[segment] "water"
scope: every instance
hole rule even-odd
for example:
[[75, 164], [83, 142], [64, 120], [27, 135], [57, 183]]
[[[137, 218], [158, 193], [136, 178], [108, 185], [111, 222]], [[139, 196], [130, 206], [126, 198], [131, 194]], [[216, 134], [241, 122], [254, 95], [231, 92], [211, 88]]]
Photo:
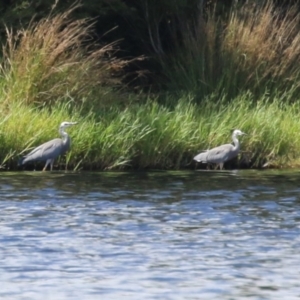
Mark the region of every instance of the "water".
[[35, 172], [1, 173], [0, 188], [0, 275], [1, 280], [0, 299], [60, 300], [67, 299], [183, 299], [300, 299], [300, 198], [300, 172], [274, 171], [196, 171], [190, 172], [115, 173], [65, 173], [61, 172], [47, 173]]

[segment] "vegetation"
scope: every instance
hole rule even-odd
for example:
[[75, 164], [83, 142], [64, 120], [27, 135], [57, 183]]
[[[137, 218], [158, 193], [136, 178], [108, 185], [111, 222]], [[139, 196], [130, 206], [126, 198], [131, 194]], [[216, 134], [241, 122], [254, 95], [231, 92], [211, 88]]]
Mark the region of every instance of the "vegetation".
[[100, 47], [89, 41], [92, 23], [87, 19], [73, 21], [69, 15], [79, 6], [74, 6], [66, 12], [45, 18], [36, 23], [32, 22], [27, 29], [21, 29], [15, 34], [7, 28], [7, 42], [3, 49], [3, 55], [1, 68], [2, 72], [1, 84], [4, 91], [4, 102], [21, 101], [25, 104], [35, 103], [44, 104], [55, 101], [64, 94], [78, 101], [83, 99], [88, 100], [100, 95], [103, 90], [108, 91], [106, 87], [118, 84], [116, 74], [126, 65], [126, 61], [122, 61], [112, 56], [115, 51], [113, 44]]
[[299, 149], [300, 145], [299, 118], [300, 107], [298, 104], [290, 105], [282, 104], [278, 99], [268, 104], [268, 97], [261, 98], [255, 106], [251, 104], [251, 94], [240, 96], [229, 104], [223, 103], [213, 104], [213, 99], [207, 98], [206, 102], [200, 107], [187, 98], [182, 98], [174, 108], [170, 109], [159, 104], [152, 99], [144, 104], [133, 104], [129, 107], [122, 110], [118, 107], [114, 107], [104, 110], [99, 116], [92, 113], [83, 115], [79, 109], [69, 110], [69, 103], [59, 103], [48, 109], [33, 108], [19, 103], [14, 103], [9, 114], [2, 115], [1, 130], [1, 157], [3, 168], [15, 168], [17, 161], [16, 157], [30, 148], [56, 136], [58, 126], [62, 120], [80, 121], [77, 126], [69, 129], [73, 146], [66, 159], [62, 158], [59, 163], [62, 169], [66, 162], [69, 169], [117, 169], [132, 168], [136, 169], [153, 168], [167, 169], [190, 168], [195, 168], [195, 164], [192, 160], [193, 156], [200, 151], [223, 143], [230, 142], [232, 129], [239, 128], [249, 134], [241, 139], [242, 153], [238, 166], [249, 167], [259, 167], [267, 162], [276, 167], [299, 165]]
[[[260, 167], [267, 163], [270, 167], [298, 166], [300, 162], [299, 80], [298, 59], [300, 53], [299, 16], [295, 7], [288, 7], [284, 11], [275, 7], [270, 0], [263, 5], [235, 7], [223, 14], [215, 13], [200, 14], [197, 23], [180, 22], [173, 37], [174, 46], [169, 48], [159, 42], [159, 36], [152, 40], [153, 56], [147, 58], [156, 62], [159, 71], [152, 80], [155, 93], [146, 92], [125, 84], [124, 74], [140, 61], [140, 57], [125, 59], [118, 55], [116, 42], [104, 45], [96, 44], [92, 29], [95, 24], [88, 18], [74, 20], [72, 15], [77, 5], [61, 13], [54, 13], [15, 32], [6, 27], [6, 42], [3, 47], [0, 69], [0, 117], [0, 161], [3, 168], [8, 169], [17, 168], [18, 157], [33, 147], [57, 136], [58, 125], [63, 121], [79, 121], [78, 125], [68, 130], [72, 138], [72, 150], [58, 161], [58, 168], [79, 169], [117, 169], [132, 168], [137, 169], [154, 168], [165, 169], [196, 168], [192, 158], [201, 150], [210, 148], [230, 141], [232, 130], [238, 128], [249, 134], [241, 139], [242, 151], [239, 161], [231, 164], [246, 167]], [[151, 26], [160, 26], [152, 20]]]
[[263, 6], [253, 5], [245, 5], [240, 8], [233, 7], [227, 16], [218, 17], [213, 13], [205, 20], [200, 16], [197, 24], [191, 28], [185, 26], [181, 28], [183, 39], [176, 47], [177, 51], [166, 59], [162, 58], [163, 72], [167, 78], [166, 83], [168, 90], [184, 90], [195, 94], [200, 102], [207, 95], [213, 93], [221, 96], [225, 94], [229, 100], [249, 90], [254, 96], [259, 97], [267, 92], [272, 97], [282, 95], [289, 102], [299, 96], [300, 88], [299, 84], [300, 78], [299, 66], [300, 46], [300, 15], [297, 11], [295, 6], [288, 7], [283, 13], [282, 9], [276, 9], [272, 1], [267, 1]]

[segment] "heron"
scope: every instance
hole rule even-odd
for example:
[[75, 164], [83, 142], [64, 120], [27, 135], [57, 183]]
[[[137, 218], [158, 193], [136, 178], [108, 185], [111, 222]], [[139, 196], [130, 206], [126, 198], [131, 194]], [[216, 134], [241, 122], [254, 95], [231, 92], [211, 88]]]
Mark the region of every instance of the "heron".
[[29, 153], [19, 160], [19, 165], [23, 165], [29, 162], [40, 161], [47, 161], [42, 171], [45, 171], [50, 163], [50, 169], [52, 172], [54, 161], [58, 156], [66, 153], [70, 148], [71, 144], [71, 140], [69, 136], [65, 131], [65, 129], [78, 123], [76, 122], [69, 122], [65, 121], [60, 124], [59, 128], [59, 132], [62, 138], [57, 138], [49, 141], [39, 146], [34, 149]]
[[238, 129], [237, 129], [233, 131], [232, 138], [234, 145], [230, 144], [225, 144], [205, 151], [195, 156], [193, 159], [198, 162], [208, 163], [212, 163], [217, 164], [215, 169], [217, 169], [219, 165], [221, 171], [225, 162], [232, 159], [237, 156], [240, 150], [240, 145], [239, 141], [236, 136], [240, 136], [245, 134], [245, 133]]

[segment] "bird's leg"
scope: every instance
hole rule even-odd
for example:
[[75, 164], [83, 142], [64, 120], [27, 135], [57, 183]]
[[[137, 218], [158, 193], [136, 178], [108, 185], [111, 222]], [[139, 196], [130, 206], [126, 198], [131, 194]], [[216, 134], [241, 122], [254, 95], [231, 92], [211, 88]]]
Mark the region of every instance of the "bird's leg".
[[220, 170], [224, 169], [223, 168], [224, 163], [220, 163], [219, 166], [220, 166]]
[[51, 164], [52, 159], [48, 159], [46, 162], [45, 167], [44, 165], [43, 171], [46, 171], [47, 167], [49, 164], [50, 162]]
[[50, 169], [52, 172], [53, 169], [54, 159], [52, 159], [50, 165]]

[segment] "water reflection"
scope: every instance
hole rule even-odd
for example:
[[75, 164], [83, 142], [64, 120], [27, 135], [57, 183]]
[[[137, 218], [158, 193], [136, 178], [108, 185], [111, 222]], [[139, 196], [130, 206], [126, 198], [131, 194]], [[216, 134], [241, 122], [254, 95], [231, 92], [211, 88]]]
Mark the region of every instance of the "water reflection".
[[0, 299], [40, 299], [41, 295], [53, 299], [95, 299], [100, 295], [105, 298], [150, 299], [295, 299], [300, 295], [299, 272], [297, 266], [299, 262], [300, 233], [299, 186], [300, 172], [282, 171], [253, 171], [194, 172], [163, 172], [91, 173], [35, 172], [1, 173], [0, 188], [0, 231], [0, 264], [2, 284]]

